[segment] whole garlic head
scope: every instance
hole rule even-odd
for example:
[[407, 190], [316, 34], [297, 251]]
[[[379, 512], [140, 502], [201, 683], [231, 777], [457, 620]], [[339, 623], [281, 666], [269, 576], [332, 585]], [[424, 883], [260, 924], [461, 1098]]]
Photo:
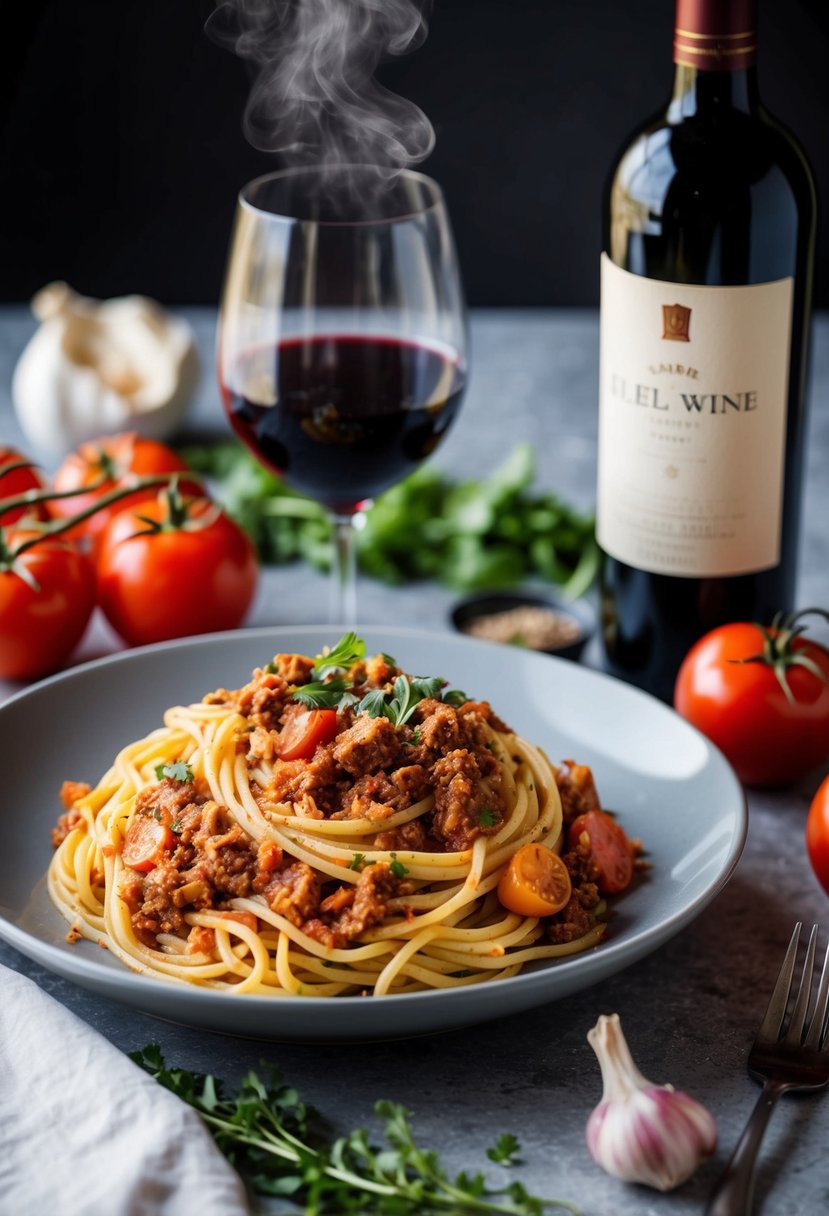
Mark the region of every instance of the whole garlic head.
[[158, 440], [174, 432], [192, 395], [198, 376], [198, 361], [192, 329], [185, 321], [171, 316], [154, 301], [138, 295], [98, 301], [78, 295], [67, 284], [55, 282], [42, 289], [32, 300], [32, 308], [41, 323], [19, 358], [12, 381], [12, 397], [19, 422], [28, 441], [43, 453], [59, 457], [85, 440], [129, 429]]
[[713, 1153], [717, 1142], [716, 1122], [709, 1111], [693, 1098], [669, 1085], [658, 1086], [645, 1079], [633, 1061], [617, 1014], [601, 1016], [587, 1037], [599, 1060], [604, 1088], [602, 1100], [589, 1117], [586, 1132], [588, 1148], [595, 1161], [610, 1174], [626, 1182], [641, 1183], [662, 1191], [671, 1190], [689, 1178], [703, 1159]]

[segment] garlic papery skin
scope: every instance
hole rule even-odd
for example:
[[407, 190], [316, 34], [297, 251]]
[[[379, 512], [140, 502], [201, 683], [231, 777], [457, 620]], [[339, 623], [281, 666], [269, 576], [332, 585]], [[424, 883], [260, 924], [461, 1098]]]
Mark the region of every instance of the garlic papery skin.
[[693, 1098], [669, 1085], [656, 1086], [644, 1078], [633, 1061], [617, 1014], [601, 1016], [587, 1037], [599, 1060], [604, 1088], [602, 1100], [589, 1117], [586, 1130], [587, 1145], [594, 1160], [610, 1174], [626, 1182], [639, 1183], [668, 1192], [688, 1179], [702, 1160], [713, 1153], [717, 1142], [716, 1122], [709, 1111]]
[[171, 316], [154, 301], [137, 295], [99, 301], [80, 296], [64, 283], [53, 283], [39, 291], [31, 305], [41, 323], [18, 359], [12, 382], [12, 395], [19, 423], [29, 443], [44, 454], [61, 457], [82, 442], [129, 429], [153, 439], [165, 439], [177, 429], [198, 380], [198, 359], [192, 330], [185, 321]]

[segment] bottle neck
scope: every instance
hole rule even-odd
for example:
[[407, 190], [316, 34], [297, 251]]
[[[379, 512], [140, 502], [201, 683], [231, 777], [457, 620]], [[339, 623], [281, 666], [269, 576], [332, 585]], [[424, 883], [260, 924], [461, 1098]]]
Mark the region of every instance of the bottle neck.
[[757, 0], [676, 0], [676, 17], [674, 39], [674, 59], [676, 71], [671, 111], [678, 119], [705, 113], [714, 115], [727, 109], [749, 112], [757, 105], [756, 60], [756, 16]]
[[674, 84], [668, 115], [670, 121], [678, 121], [697, 115], [703, 117], [727, 110], [734, 110], [751, 113], [759, 103], [756, 66], [752, 66], [744, 69], [719, 71], [701, 70], [681, 63], [676, 65]]

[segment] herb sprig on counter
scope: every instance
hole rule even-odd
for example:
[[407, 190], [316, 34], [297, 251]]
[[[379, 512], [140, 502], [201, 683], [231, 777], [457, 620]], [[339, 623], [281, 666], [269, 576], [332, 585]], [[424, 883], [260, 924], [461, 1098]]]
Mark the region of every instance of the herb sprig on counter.
[[[592, 518], [580, 513], [552, 493], [533, 490], [535, 470], [531, 445], [521, 443], [489, 478], [455, 481], [428, 465], [381, 495], [367, 514], [365, 526], [357, 538], [358, 559], [363, 571], [387, 583], [399, 584], [418, 579], [433, 579], [459, 591], [506, 587], [535, 576], [561, 585], [567, 595], [579, 596], [593, 583], [599, 563]], [[187, 448], [181, 454], [194, 471], [208, 478], [219, 501], [250, 534], [264, 563], [285, 563], [300, 558], [326, 570], [331, 560], [331, 532], [326, 512], [320, 505], [290, 489], [282, 480], [265, 470], [235, 441], [213, 445]]]
[[[518, 1180], [501, 1187], [491, 1186], [482, 1173], [468, 1174], [465, 1170], [452, 1180], [446, 1173], [436, 1152], [421, 1148], [413, 1138], [408, 1111], [400, 1104], [383, 1100], [375, 1104], [375, 1114], [383, 1121], [385, 1146], [376, 1147], [363, 1127], [333, 1140], [322, 1134], [316, 1112], [301, 1101], [297, 1091], [283, 1083], [277, 1070], [271, 1069], [264, 1080], [254, 1072], [248, 1073], [236, 1094], [225, 1096], [221, 1082], [215, 1077], [167, 1067], [158, 1045], [150, 1045], [130, 1057], [167, 1089], [196, 1110], [213, 1135], [218, 1147], [259, 1194], [288, 1197], [308, 1216], [359, 1213], [369, 1216], [435, 1216], [439, 1213], [488, 1213], [506, 1216], [540, 1216], [551, 1211], [578, 1213], [570, 1203], [532, 1196]], [[505, 1165], [514, 1161], [520, 1147], [514, 1136], [504, 1134], [488, 1153], [489, 1159]]]

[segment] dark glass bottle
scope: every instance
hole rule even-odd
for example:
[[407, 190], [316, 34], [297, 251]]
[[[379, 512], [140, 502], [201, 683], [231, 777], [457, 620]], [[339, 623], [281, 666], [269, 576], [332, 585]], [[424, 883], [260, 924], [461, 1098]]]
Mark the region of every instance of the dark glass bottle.
[[764, 110], [758, 96], [755, 61], [755, 0], [677, 0], [674, 91], [667, 110], [636, 133], [611, 173], [606, 205], [602, 285], [602, 349], [599, 457], [598, 535], [604, 554], [602, 585], [603, 642], [607, 670], [670, 701], [678, 665], [693, 642], [707, 630], [730, 619], [770, 620], [776, 610], [794, 608], [804, 429], [804, 395], [816, 219], [815, 190], [808, 163], [794, 138]]

